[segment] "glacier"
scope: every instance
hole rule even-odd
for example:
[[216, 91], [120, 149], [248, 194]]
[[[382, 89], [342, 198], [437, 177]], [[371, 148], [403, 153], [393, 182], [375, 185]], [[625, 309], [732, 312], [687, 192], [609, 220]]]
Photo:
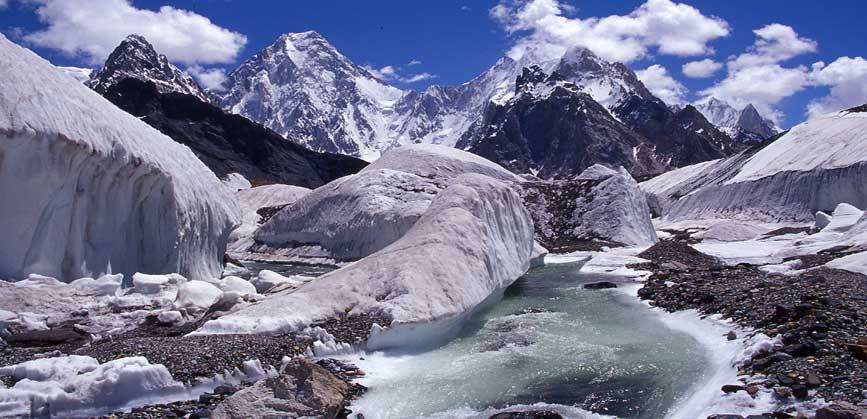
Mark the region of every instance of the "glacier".
[[256, 258], [337, 264], [358, 260], [378, 251], [402, 237], [427, 210], [434, 197], [449, 185], [454, 178], [467, 173], [481, 174], [516, 186], [522, 179], [494, 163], [473, 154], [446, 146], [418, 144], [403, 146], [393, 149], [355, 175], [346, 176], [317, 189], [278, 212], [257, 230], [249, 254]]
[[281, 210], [257, 230], [253, 239], [255, 243], [250, 249], [251, 253], [264, 253], [294, 260], [303, 260], [309, 262], [345, 262], [363, 258], [383, 248], [403, 236], [423, 214], [440, 189], [430, 181], [416, 175], [394, 170], [369, 170], [342, 178], [317, 189]]
[[[245, 252], [254, 244], [253, 236], [263, 221], [259, 211], [265, 208], [279, 207], [291, 204], [310, 193], [310, 189], [292, 185], [273, 184], [254, 187], [239, 188], [235, 194], [242, 211], [242, 224], [230, 234], [227, 250], [231, 253], [236, 254]], [[237, 186], [241, 184], [236, 176], [223, 181], [224, 184]]]
[[[293, 291], [280, 292], [257, 304], [204, 324], [197, 333], [265, 333], [300, 329], [316, 321], [343, 315], [373, 315], [389, 319], [391, 324], [385, 326], [429, 324], [434, 321], [453, 319], [476, 307], [492, 294], [506, 287], [528, 269], [533, 249], [533, 224], [517, 193], [504, 183], [483, 175], [467, 174], [455, 178], [450, 186], [437, 195], [426, 212], [403, 237], [372, 255], [316, 279]], [[409, 344], [408, 340], [391, 344]]]
[[774, 222], [812, 222], [817, 211], [831, 212], [838, 204], [846, 202], [859, 208], [867, 208], [867, 192], [863, 180], [867, 174], [867, 144], [864, 140], [864, 134], [867, 130], [867, 112], [845, 111], [816, 118], [800, 124], [774, 141], [755, 146], [731, 157], [698, 164], [669, 172], [641, 183], [642, 189], [653, 196], [655, 210], [666, 221], [694, 219], [725, 218]]
[[137, 272], [160, 273], [178, 272], [189, 278], [207, 278], [219, 275], [229, 233], [239, 223], [240, 211], [234, 200], [212, 172], [188, 149], [120, 110], [40, 57], [0, 36], [0, 71], [3, 87], [0, 97], [0, 188], [4, 196], [15, 198], [0, 200], [0, 236], [14, 245], [0, 247], [0, 277], [14, 279], [37, 273], [66, 281], [109, 273], [123, 273], [128, 277]]

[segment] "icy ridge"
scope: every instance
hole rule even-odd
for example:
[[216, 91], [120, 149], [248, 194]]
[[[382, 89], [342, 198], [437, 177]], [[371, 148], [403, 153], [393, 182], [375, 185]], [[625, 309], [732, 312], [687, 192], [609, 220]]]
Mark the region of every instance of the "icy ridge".
[[533, 229], [532, 222], [517, 193], [509, 186], [483, 175], [469, 174], [457, 177], [451, 185], [436, 197], [426, 212], [404, 236], [385, 248], [357, 262], [323, 276], [290, 293], [278, 294], [258, 304], [205, 324], [198, 333], [259, 333], [298, 329], [315, 321], [343, 314], [373, 314], [387, 317], [395, 324], [425, 324], [458, 316], [476, 306], [496, 291], [507, 286], [528, 269], [533, 245]]
[[860, 208], [867, 208], [867, 196], [864, 192], [863, 179], [867, 172], [867, 149], [863, 135], [867, 130], [867, 119], [856, 113], [841, 112], [812, 120], [797, 126], [775, 141], [762, 147], [755, 147], [731, 157], [684, 168], [667, 173], [641, 184], [642, 189], [655, 196], [661, 215], [668, 220], [719, 218], [771, 221], [812, 221], [816, 211], [830, 212], [839, 204], [845, 202]]
[[209, 278], [219, 275], [228, 234], [240, 219], [238, 207], [216, 177], [189, 150], [124, 112], [34, 54], [0, 36], [0, 71], [4, 76], [4, 86], [0, 95], [0, 134], [5, 138], [0, 144], [0, 191], [16, 198], [0, 200], [0, 235], [17, 245], [0, 248], [0, 277], [22, 278], [33, 272], [66, 280], [112, 272], [130, 275], [137, 271], [157, 273], [178, 272], [190, 278]]

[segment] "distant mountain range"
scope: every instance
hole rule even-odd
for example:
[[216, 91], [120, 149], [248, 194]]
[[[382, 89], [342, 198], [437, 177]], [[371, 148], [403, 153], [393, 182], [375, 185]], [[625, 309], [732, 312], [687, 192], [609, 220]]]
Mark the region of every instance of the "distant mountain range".
[[777, 134], [782, 131], [771, 120], [763, 117], [751, 103], [739, 110], [726, 102], [713, 97], [709, 97], [699, 102], [694, 106], [711, 122], [732, 138], [741, 142], [757, 142], [762, 141]]
[[[131, 35], [112, 53], [102, 70], [95, 72], [87, 84], [102, 94], [126, 77], [152, 82], [161, 93], [175, 92], [187, 94], [253, 120], [296, 143], [315, 151], [345, 154], [373, 160], [384, 151], [404, 144], [429, 143], [456, 146], [484, 155], [519, 173], [534, 173], [544, 177], [561, 177], [575, 174], [597, 162], [622, 165], [638, 176], [659, 173], [677, 167], [727, 156], [744, 148], [743, 141], [757, 141], [775, 134], [775, 128], [750, 106], [739, 112], [716, 100], [675, 110], [653, 95], [626, 65], [604, 61], [586, 48], [572, 48], [556, 60], [538, 60], [529, 54], [517, 60], [505, 56], [479, 76], [459, 86], [432, 86], [420, 92], [395, 88], [347, 58], [317, 32], [286, 33], [230, 73], [222, 91], [207, 91], [156, 51], [141, 36]], [[533, 121], [546, 126], [505, 132], [492, 128], [507, 120], [529, 125]], [[540, 96], [537, 87], [551, 83], [561, 86], [556, 96]], [[555, 162], [537, 153], [546, 149], [555, 154], [570, 148], [569, 157], [558, 155]], [[550, 148], [551, 136], [540, 134], [556, 129], [559, 143]], [[516, 81], [530, 69], [530, 79], [516, 89]], [[582, 119], [575, 112], [578, 107], [594, 114]], [[577, 108], [565, 108], [550, 102], [566, 101]], [[516, 156], [518, 143], [527, 148]], [[506, 155], [517, 158], [515, 162], [502, 160]], [[558, 129], [544, 124], [556, 122]]]

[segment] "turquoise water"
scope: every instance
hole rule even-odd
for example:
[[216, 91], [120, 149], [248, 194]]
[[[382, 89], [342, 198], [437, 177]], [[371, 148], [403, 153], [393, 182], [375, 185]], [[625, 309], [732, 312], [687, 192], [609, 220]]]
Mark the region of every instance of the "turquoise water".
[[475, 313], [469, 318], [456, 338], [433, 350], [417, 353], [380, 352], [349, 357], [369, 374], [362, 382], [370, 390], [350, 408], [366, 418], [469, 417], [487, 417], [498, 409], [542, 403], [568, 417], [594, 417], [589, 412], [625, 418], [661, 418], [707, 374], [706, 351], [692, 336], [669, 329], [660, 321], [659, 314], [621, 290], [586, 290], [581, 285], [602, 280], [612, 281], [611, 277], [579, 273], [579, 264], [558, 264], [534, 269], [506, 290], [502, 299]]

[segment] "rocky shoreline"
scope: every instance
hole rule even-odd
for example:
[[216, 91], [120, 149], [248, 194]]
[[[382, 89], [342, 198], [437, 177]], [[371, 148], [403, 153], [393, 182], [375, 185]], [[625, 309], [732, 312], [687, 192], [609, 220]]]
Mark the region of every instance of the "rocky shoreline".
[[[357, 367], [331, 359], [320, 359], [315, 363], [319, 368], [308, 365], [293, 369], [294, 376], [285, 372], [286, 361], [292, 357], [291, 363], [303, 362], [305, 352], [312, 346], [313, 337], [301, 334], [240, 334], [187, 336], [191, 332], [196, 330], [204, 319], [177, 326], [162, 326], [152, 317], [132, 331], [95, 341], [86, 336], [75, 335], [68, 330], [75, 325], [64, 325], [41, 334], [42, 341], [29, 340], [0, 349], [0, 367], [36, 359], [72, 355], [90, 356], [102, 363], [121, 358], [138, 356], [145, 357], [150, 363], [164, 365], [175, 380], [192, 385], [220, 374], [237, 370], [244, 371], [244, 363], [255, 359], [265, 368], [283, 369], [277, 377], [286, 380], [295, 380], [313, 375], [332, 382], [327, 388], [334, 387], [335, 379], [345, 386], [337, 409], [333, 396], [328, 406], [330, 417], [346, 417], [350, 412], [345, 408], [353, 398], [359, 397], [367, 389], [351, 380], [363, 374]], [[207, 418], [226, 400], [230, 399], [235, 393], [257, 384], [243, 381], [237, 385], [229, 384], [218, 385], [213, 391], [202, 395], [197, 399], [135, 408], [128, 412], [118, 412], [104, 417], [142, 419], [170, 417]], [[343, 316], [314, 325], [324, 329], [334, 336], [338, 342], [357, 343], [367, 339], [372, 323], [384, 324], [384, 319], [365, 316]], [[303, 405], [317, 409], [316, 404], [308, 401], [315, 399], [320, 391], [318, 387], [308, 391], [304, 402], [289, 409]], [[15, 381], [10, 377], [0, 376], [3, 383], [10, 387]], [[310, 373], [311, 369], [317, 369], [316, 374]], [[228, 415], [222, 417], [245, 417]]]
[[[765, 272], [752, 265], [725, 266], [713, 257], [702, 253], [687, 245], [691, 240], [688, 234], [677, 234], [670, 240], [663, 240], [637, 256], [650, 261], [629, 267], [653, 272], [638, 292], [639, 297], [658, 307], [671, 311], [694, 309], [706, 314], [720, 314], [742, 326], [773, 338], [776, 343], [769, 350], [758, 353], [738, 366], [743, 382], [724, 386], [721, 391], [726, 393], [743, 391], [755, 396], [764, 386], [784, 405], [792, 402], [822, 399], [832, 403], [830, 407], [818, 410], [816, 418], [863, 418], [867, 400], [867, 276], [842, 270], [818, 268], [791, 275]], [[781, 418], [795, 417], [793, 408], [769, 413], [765, 417]], [[828, 260], [845, 255], [845, 248], [809, 259]], [[830, 416], [830, 409], [849, 411], [846, 415]], [[719, 418], [741, 418], [737, 415], [724, 415]], [[736, 335], [730, 334], [729, 339], [737, 339]]]

